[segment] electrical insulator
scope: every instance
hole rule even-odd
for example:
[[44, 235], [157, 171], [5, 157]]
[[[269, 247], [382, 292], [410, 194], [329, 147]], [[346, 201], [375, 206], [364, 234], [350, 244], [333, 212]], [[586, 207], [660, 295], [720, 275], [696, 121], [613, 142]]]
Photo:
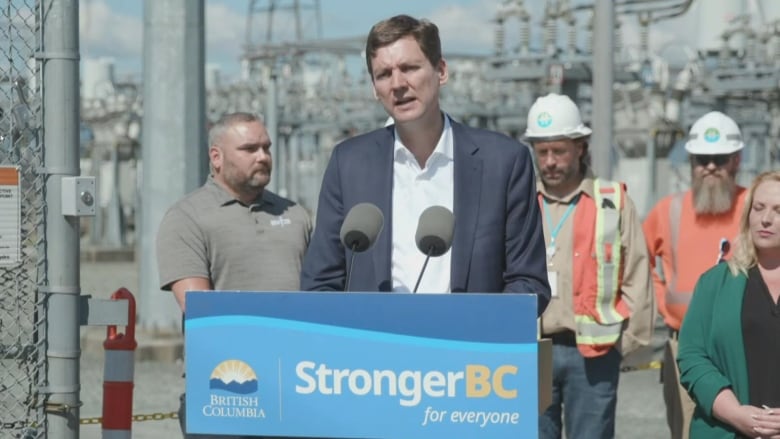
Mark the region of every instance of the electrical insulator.
[[577, 52], [577, 36], [576, 19], [572, 18], [568, 22], [568, 49], [569, 53], [574, 54]]
[[557, 29], [557, 20], [553, 17], [548, 17], [546, 21], [545, 28], [545, 48], [548, 53], [554, 53], [557, 49], [556, 45]]
[[584, 53], [588, 54], [592, 54], [593, 50], [594, 28], [594, 18], [592, 13], [590, 19], [586, 28], [586, 35], [584, 39], [585, 42]]
[[640, 28], [640, 48], [643, 54], [649, 54], [649, 28], [647, 24], [643, 23]]
[[528, 53], [530, 46], [531, 33], [530, 22], [530, 17], [527, 13], [521, 17], [519, 25], [519, 30], [520, 48], [522, 53]]
[[495, 53], [498, 56], [502, 55], [504, 51], [505, 39], [505, 31], [504, 24], [502, 20], [497, 20], [494, 33]]
[[719, 53], [719, 63], [722, 68], [728, 65], [731, 56], [728, 41], [728, 39], [724, 37], [722, 43]]

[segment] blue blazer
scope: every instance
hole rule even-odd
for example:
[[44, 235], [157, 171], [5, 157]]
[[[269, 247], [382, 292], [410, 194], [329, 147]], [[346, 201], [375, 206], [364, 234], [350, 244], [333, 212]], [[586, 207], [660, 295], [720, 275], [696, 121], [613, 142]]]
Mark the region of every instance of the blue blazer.
[[[514, 293], [533, 293], [539, 296], [539, 315], [545, 308], [551, 296], [547, 279], [545, 246], [540, 212], [536, 198], [535, 177], [529, 148], [506, 136], [495, 132], [471, 128], [452, 121], [454, 148], [454, 201], [455, 230], [451, 251], [451, 292]], [[349, 288], [355, 291], [391, 291], [392, 205], [394, 129], [392, 125], [346, 140], [335, 147], [324, 175], [320, 193], [315, 229], [302, 267], [301, 288], [305, 290], [324, 290], [343, 291], [351, 252], [340, 243], [339, 231], [345, 216], [353, 206], [362, 202], [372, 202], [384, 213], [384, 227], [372, 248], [356, 255]]]

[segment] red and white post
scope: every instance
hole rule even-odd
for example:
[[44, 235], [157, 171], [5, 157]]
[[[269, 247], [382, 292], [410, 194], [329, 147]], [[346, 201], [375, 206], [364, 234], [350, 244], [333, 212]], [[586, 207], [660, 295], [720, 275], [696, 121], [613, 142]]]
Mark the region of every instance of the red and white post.
[[110, 296], [112, 300], [128, 300], [128, 322], [124, 333], [118, 333], [115, 325], [107, 326], [107, 337], [103, 344], [105, 352], [103, 393], [102, 434], [102, 439], [131, 439], [132, 435], [133, 382], [134, 376], [134, 352], [137, 346], [135, 335], [136, 303], [132, 294], [125, 288], [120, 288]]

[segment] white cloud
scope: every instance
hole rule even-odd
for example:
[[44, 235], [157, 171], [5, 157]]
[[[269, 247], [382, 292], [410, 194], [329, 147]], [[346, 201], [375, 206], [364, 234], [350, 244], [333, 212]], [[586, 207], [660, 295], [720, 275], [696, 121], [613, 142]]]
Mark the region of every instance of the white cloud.
[[246, 15], [228, 7], [224, 4], [215, 4], [211, 2], [206, 2], [205, 24], [206, 28], [206, 55], [208, 62], [221, 64], [224, 70], [238, 70], [239, 60], [245, 40]]
[[143, 45], [143, 28], [142, 17], [121, 14], [112, 9], [104, 0], [81, 0], [79, 7], [79, 24], [81, 52], [84, 57], [112, 57], [119, 63], [137, 64], [139, 72]]
[[494, 36], [494, 28], [490, 22], [498, 8], [499, 0], [482, 0], [465, 5], [450, 5], [431, 12], [429, 19], [439, 27], [445, 57], [450, 53], [488, 53], [492, 45]]
[[[102, 0], [80, 0], [79, 18], [80, 38], [82, 57], [87, 58], [109, 57], [115, 60], [118, 70], [126, 72], [140, 73], [142, 69], [143, 47], [143, 7], [138, 7], [136, 13], [132, 15], [118, 11], [112, 1]], [[238, 70], [238, 61], [245, 38], [244, 31], [246, 24], [245, 16], [223, 4], [206, 1], [205, 15], [206, 37], [206, 55], [208, 62], [218, 63], [222, 65], [224, 70]]]

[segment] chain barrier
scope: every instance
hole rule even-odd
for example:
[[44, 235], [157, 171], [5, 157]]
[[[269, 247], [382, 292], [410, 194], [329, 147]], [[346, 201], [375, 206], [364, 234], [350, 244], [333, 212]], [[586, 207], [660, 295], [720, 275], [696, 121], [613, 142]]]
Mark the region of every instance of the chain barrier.
[[[141, 414], [137, 414], [132, 416], [132, 421], [136, 422], [157, 421], [171, 419], [178, 419], [178, 412], [173, 412], [163, 413], [159, 413]], [[103, 417], [94, 417], [92, 418], [81, 418], [79, 423], [82, 425], [101, 424]]]
[[[137, 414], [132, 416], [132, 421], [137, 422], [158, 421], [170, 419], [178, 419], [178, 412], [157, 412], [159, 413]], [[17, 430], [29, 427], [35, 427], [36, 425], [23, 420], [7, 422], [0, 421], [0, 430]], [[93, 417], [91, 418], [81, 418], [79, 422], [80, 425], [91, 425], [102, 424], [103, 417]]]

